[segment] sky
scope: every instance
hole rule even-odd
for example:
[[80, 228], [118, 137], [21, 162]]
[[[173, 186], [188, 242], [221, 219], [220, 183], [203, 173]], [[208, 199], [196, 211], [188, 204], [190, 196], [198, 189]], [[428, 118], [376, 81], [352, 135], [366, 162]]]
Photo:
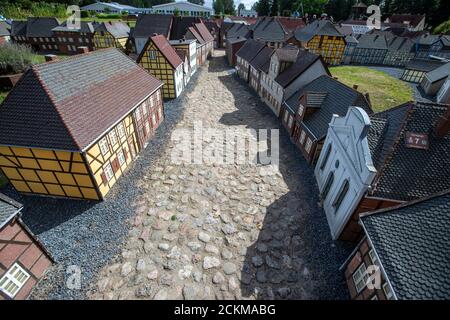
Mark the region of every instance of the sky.
[[[247, 7], [245, 8], [250, 9], [254, 2], [256, 2], [256, 0], [234, 0], [235, 5], [236, 7], [240, 4], [238, 3], [242, 3]], [[212, 0], [205, 0], [205, 5], [208, 7], [212, 7]]]

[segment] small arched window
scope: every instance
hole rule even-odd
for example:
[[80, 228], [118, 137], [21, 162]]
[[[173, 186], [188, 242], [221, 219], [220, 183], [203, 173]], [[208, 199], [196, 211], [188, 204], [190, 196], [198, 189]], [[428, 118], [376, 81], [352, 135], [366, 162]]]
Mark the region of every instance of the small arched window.
[[325, 200], [333, 183], [334, 179], [334, 172], [331, 172], [328, 177], [326, 181], [325, 186], [322, 192], [322, 199]]

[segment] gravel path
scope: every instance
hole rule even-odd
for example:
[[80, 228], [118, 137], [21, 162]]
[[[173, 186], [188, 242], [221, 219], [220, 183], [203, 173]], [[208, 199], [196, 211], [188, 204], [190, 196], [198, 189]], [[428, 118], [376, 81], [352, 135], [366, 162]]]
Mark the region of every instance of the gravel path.
[[[434, 102], [434, 98], [426, 95], [420, 87], [419, 84], [404, 81], [413, 89], [413, 95], [415, 100], [421, 102]], [[395, 78], [400, 79], [403, 73], [404, 69], [402, 68], [391, 67], [375, 66], [367, 66], [368, 68], [384, 72]]]
[[[337, 270], [354, 246], [332, 241], [324, 212], [318, 205], [318, 192], [313, 173], [269, 109], [261, 103], [257, 96], [225, 66], [224, 51], [218, 51], [206, 67], [202, 67], [182, 97], [166, 105], [166, 120], [155, 137], [130, 170], [122, 177], [103, 203], [22, 197], [9, 190], [9, 195], [25, 204], [24, 219], [54, 255], [58, 263], [34, 291], [32, 298], [69, 299], [79, 298], [102, 299], [347, 299], [348, 295], [342, 274]], [[231, 128], [280, 129], [280, 165], [278, 169], [268, 166], [243, 164], [219, 165], [173, 164], [170, 157], [174, 146], [169, 137], [174, 128], [192, 128], [195, 120], [201, 120], [204, 127], [223, 129]], [[66, 286], [66, 268], [70, 265], [80, 266], [82, 274], [81, 290], [73, 290]]]

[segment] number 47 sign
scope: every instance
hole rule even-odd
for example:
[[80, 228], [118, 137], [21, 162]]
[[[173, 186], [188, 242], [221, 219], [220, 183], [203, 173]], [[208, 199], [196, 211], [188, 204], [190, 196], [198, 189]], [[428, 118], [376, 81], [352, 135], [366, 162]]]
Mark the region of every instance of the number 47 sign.
[[67, 8], [66, 12], [69, 16], [66, 21], [66, 25], [68, 29], [74, 30], [78, 30], [81, 29], [81, 11], [79, 6], [75, 5], [72, 5]]

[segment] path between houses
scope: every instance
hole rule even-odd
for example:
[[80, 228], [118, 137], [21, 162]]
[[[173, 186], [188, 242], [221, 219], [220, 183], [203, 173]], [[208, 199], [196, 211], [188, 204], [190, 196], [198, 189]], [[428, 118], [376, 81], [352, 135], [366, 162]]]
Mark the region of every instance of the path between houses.
[[[136, 185], [144, 191], [136, 203], [135, 215], [131, 221], [132, 227], [122, 249], [120, 261], [104, 266], [87, 296], [93, 299], [194, 299], [289, 298], [293, 299], [346, 298], [345, 286], [337, 269], [348, 251], [331, 241], [324, 214], [317, 206], [317, 192], [312, 169], [308, 167], [285, 135], [281, 132], [279, 172], [260, 165], [215, 165], [173, 164], [171, 160], [172, 143]], [[185, 98], [185, 111], [176, 128], [192, 128], [194, 121], [201, 120], [203, 127], [222, 128], [280, 128], [277, 120], [250, 90], [247, 86], [230, 73], [226, 66], [222, 51], [216, 51], [214, 58], [210, 61], [207, 72], [202, 72], [196, 86]]]

